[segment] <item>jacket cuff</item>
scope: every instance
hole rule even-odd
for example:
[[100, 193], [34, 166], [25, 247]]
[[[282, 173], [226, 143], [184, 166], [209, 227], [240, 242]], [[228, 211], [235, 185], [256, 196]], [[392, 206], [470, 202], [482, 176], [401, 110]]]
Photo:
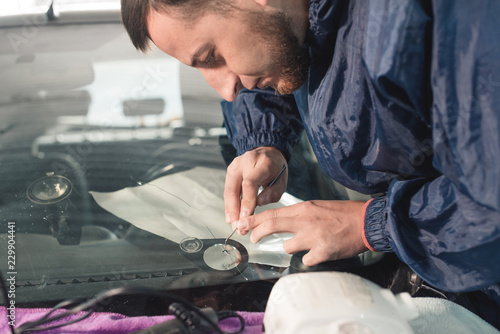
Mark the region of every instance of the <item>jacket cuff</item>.
[[363, 240], [366, 246], [372, 251], [387, 252], [393, 251], [389, 241], [389, 236], [386, 231], [386, 196], [380, 196], [382, 197], [373, 198], [365, 204], [363, 220], [364, 227], [363, 228]]
[[254, 132], [243, 138], [235, 141], [234, 140], [233, 144], [237, 151], [237, 154], [240, 155], [246, 152], [259, 147], [266, 146], [274, 147], [280, 150], [283, 154], [286, 160], [289, 161], [291, 157], [291, 153], [293, 149], [293, 143], [291, 143], [286, 139], [277, 133], [269, 132]]

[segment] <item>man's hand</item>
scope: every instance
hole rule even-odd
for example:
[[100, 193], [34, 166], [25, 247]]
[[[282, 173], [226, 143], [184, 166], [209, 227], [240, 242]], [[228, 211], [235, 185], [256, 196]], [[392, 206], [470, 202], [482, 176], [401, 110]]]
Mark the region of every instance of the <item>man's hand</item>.
[[[250, 215], [254, 212], [256, 205], [264, 205], [269, 203], [278, 201], [286, 188], [288, 174], [286, 170], [272, 187], [268, 188], [266, 187], [275, 177], [280, 171], [286, 161], [282, 153], [278, 149], [271, 147], [259, 147], [244, 154], [234, 159], [228, 168], [227, 173], [224, 193], [226, 220], [227, 224], [235, 222], [239, 219]], [[264, 190], [258, 195], [259, 186], [263, 186]]]
[[325, 261], [351, 257], [367, 250], [362, 238], [362, 223], [364, 202], [358, 201], [324, 201], [317, 200], [304, 202], [283, 208], [267, 210], [259, 214], [240, 219], [236, 225], [243, 235], [253, 229], [250, 240], [254, 243], [258, 242], [264, 237], [273, 233], [291, 233], [296, 235], [285, 242], [283, 246], [285, 251], [292, 254], [302, 250], [310, 250], [303, 258], [304, 265], [312, 266]]

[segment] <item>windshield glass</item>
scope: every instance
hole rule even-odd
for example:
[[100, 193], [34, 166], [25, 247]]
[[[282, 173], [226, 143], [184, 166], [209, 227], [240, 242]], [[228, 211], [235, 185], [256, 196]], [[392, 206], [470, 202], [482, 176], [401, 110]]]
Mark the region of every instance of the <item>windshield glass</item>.
[[119, 6], [120, 0], [84, 0], [86, 1], [78, 0], [17, 0], [15, 1], [5, 1], [0, 4], [0, 15], [5, 16], [20, 13], [28, 13], [37, 11], [41, 11], [45, 12], [48, 11], [51, 5], [67, 7], [71, 6], [75, 8], [79, 7], [98, 8], [104, 5], [112, 5]]
[[[31, 20], [25, 18], [23, 24], [0, 25], [0, 69], [2, 84], [0, 99], [0, 203], [2, 251], [6, 255], [9, 236], [15, 235], [15, 256], [0, 263], [2, 273], [16, 273], [16, 301], [22, 304], [89, 296], [111, 287], [133, 285], [179, 289], [275, 279], [285, 274], [290, 262], [290, 255], [283, 252], [282, 243], [289, 235], [273, 235], [256, 245], [249, 243], [249, 238], [236, 235], [225, 244], [225, 239], [231, 232], [231, 226], [224, 222], [223, 192], [226, 167], [236, 153], [227, 138], [220, 109], [220, 99], [205, 82], [199, 73], [154, 50], [147, 55], [140, 54], [133, 47], [119, 21], [101, 19], [77, 24]], [[281, 201], [269, 207], [278, 207], [313, 198], [343, 198], [344, 190], [327, 180], [319, 170], [305, 139], [296, 149], [297, 153], [289, 166], [289, 186]], [[18, 1], [19, 7], [40, 6], [42, 2]]]

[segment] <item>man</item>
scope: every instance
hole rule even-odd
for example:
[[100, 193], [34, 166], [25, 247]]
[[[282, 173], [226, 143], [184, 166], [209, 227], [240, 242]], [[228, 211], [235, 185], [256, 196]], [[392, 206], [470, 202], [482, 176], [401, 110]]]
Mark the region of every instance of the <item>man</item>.
[[[123, 21], [136, 48], [147, 50], [149, 40], [166, 53], [199, 70], [224, 99], [223, 110], [228, 134], [239, 155], [228, 168], [225, 192], [226, 220], [244, 234], [253, 229], [250, 240], [257, 242], [269, 233], [290, 232], [296, 236], [284, 243], [285, 252], [293, 253], [302, 250], [310, 250], [303, 260], [305, 265], [352, 256], [368, 249], [395, 253], [428, 283], [447, 291], [469, 291], [483, 289], [495, 303], [500, 304], [500, 161], [500, 40], [496, 35], [500, 3], [496, 1], [418, 1], [252, 0], [122, 0]], [[366, 203], [355, 201], [312, 201], [252, 216], [255, 206], [278, 200], [286, 186], [286, 174], [277, 184], [257, 195], [258, 187], [269, 183], [287, 161], [300, 132], [305, 129], [320, 165], [329, 176], [347, 187], [366, 194], [384, 193]]]

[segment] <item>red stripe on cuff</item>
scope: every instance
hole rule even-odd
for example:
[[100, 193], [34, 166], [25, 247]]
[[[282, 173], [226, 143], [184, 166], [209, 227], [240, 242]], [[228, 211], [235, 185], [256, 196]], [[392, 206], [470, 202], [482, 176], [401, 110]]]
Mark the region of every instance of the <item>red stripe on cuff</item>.
[[366, 238], [365, 233], [365, 228], [364, 230], [365, 222], [365, 216], [366, 210], [369, 204], [373, 199], [373, 198], [369, 200], [364, 204], [361, 222], [361, 224], [362, 238], [365, 245], [369, 250], [376, 252], [376, 250], [371, 247]]

